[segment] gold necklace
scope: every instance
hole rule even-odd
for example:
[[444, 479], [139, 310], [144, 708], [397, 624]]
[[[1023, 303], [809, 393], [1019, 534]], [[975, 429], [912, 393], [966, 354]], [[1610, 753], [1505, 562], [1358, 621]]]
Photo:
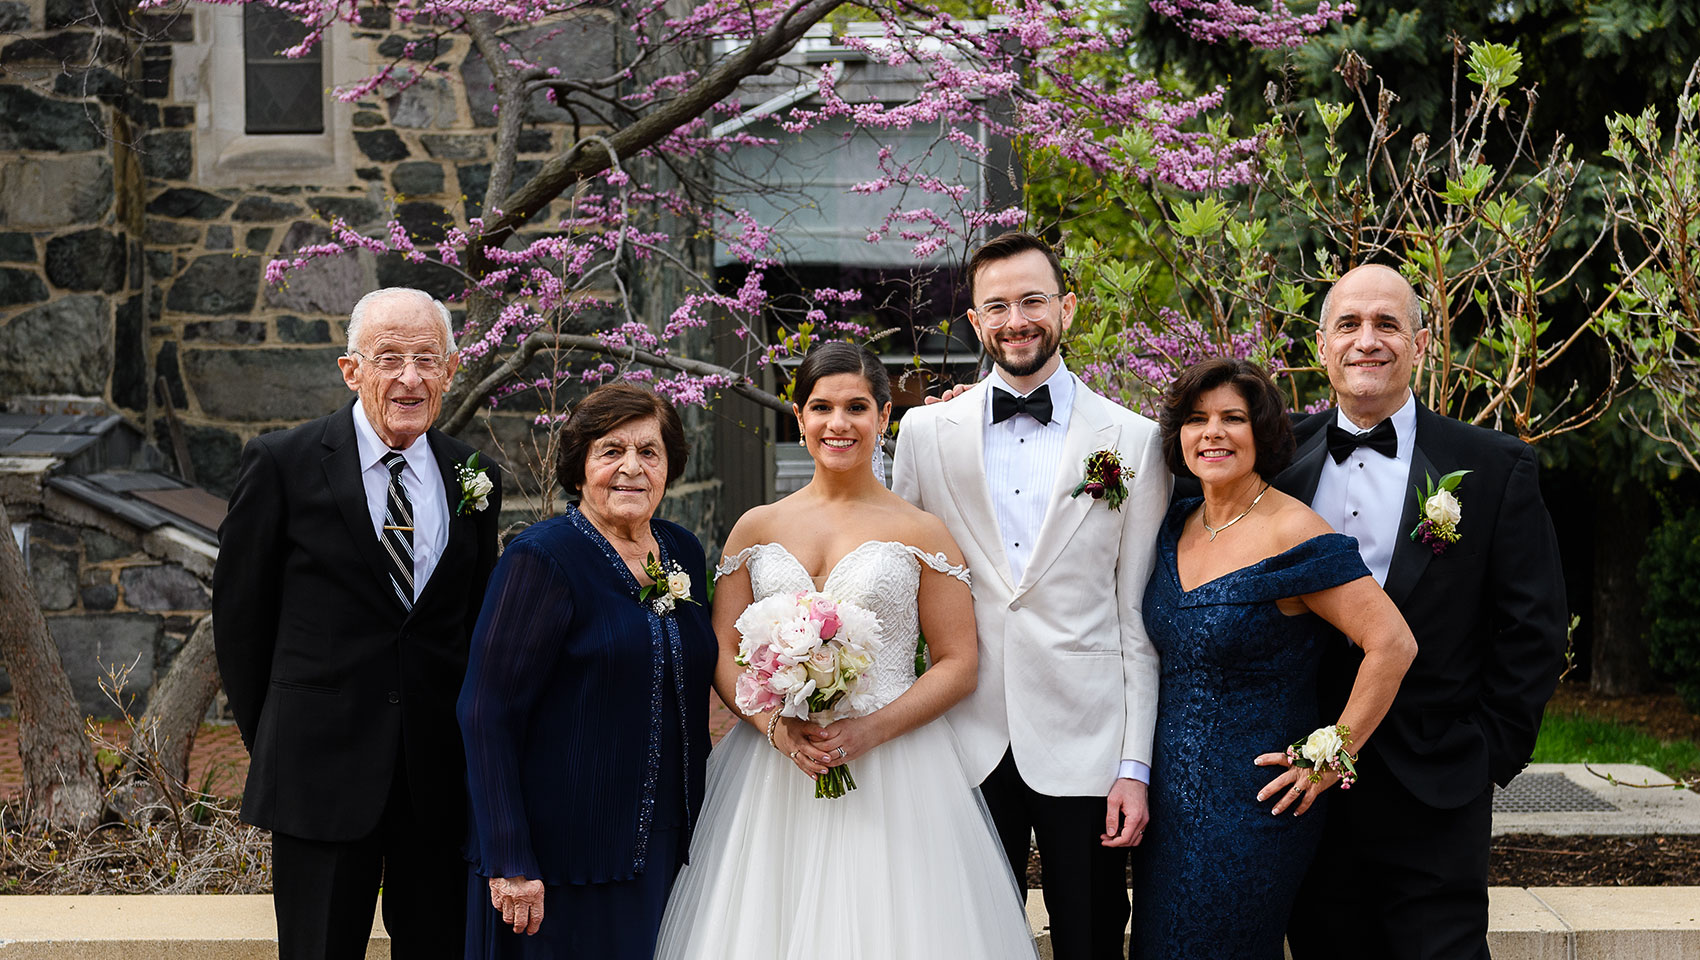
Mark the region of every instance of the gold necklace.
[[1218, 534], [1247, 516], [1255, 507], [1270, 488], [1270, 484], [1266, 481], [1264, 486], [1244, 511], [1219, 527], [1212, 527], [1205, 518], [1205, 506], [1200, 507], [1200, 517], [1201, 523], [1209, 533], [1209, 541], [1213, 542]]

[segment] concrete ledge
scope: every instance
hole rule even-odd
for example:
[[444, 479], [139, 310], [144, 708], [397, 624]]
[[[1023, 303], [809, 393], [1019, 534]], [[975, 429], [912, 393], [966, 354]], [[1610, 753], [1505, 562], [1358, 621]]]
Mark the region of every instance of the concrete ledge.
[[[1495, 960], [1700, 960], [1700, 887], [1595, 887], [1491, 888], [1489, 945]], [[1039, 891], [1028, 892], [1027, 911], [1031, 928], [1036, 932], [1041, 960], [1051, 960], [1048, 914]]]
[[[271, 896], [259, 895], [203, 896], [137, 895], [102, 896], [0, 896], [0, 960], [275, 960], [277, 955], [276, 928]], [[389, 960], [388, 936], [376, 916], [366, 960]]]
[[[0, 960], [269, 960], [276, 956], [276, 929], [270, 896], [0, 896]], [[1603, 960], [1632, 957], [1647, 960], [1700, 960], [1700, 887], [1491, 888], [1489, 944], [1496, 960]], [[1043, 958], [1051, 958], [1047, 914], [1039, 891], [1028, 895], [1027, 912]], [[389, 960], [388, 936], [376, 916], [366, 960]]]

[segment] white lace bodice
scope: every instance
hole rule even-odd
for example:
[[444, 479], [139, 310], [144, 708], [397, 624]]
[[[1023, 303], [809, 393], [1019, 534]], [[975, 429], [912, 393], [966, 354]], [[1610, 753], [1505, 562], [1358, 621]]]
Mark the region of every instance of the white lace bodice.
[[849, 551], [832, 569], [818, 588], [805, 567], [781, 543], [756, 544], [722, 560], [715, 570], [716, 577], [724, 576], [748, 564], [754, 601], [758, 601], [781, 592], [811, 591], [817, 589], [838, 601], [854, 603], [872, 612], [881, 623], [883, 643], [868, 674], [875, 709], [894, 700], [915, 681], [914, 662], [919, 634], [917, 599], [922, 563], [943, 574], [971, 583], [967, 569], [950, 564], [943, 554], [930, 554], [902, 542], [870, 540]]

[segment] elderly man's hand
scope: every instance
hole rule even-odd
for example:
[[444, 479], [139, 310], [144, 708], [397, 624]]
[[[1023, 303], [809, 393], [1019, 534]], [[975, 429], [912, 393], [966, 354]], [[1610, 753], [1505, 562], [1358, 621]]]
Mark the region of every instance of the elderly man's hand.
[[502, 913], [503, 922], [512, 926], [515, 933], [523, 933], [529, 936], [537, 933], [544, 915], [544, 886], [540, 880], [530, 880], [520, 878], [490, 878], [489, 883], [492, 905]]

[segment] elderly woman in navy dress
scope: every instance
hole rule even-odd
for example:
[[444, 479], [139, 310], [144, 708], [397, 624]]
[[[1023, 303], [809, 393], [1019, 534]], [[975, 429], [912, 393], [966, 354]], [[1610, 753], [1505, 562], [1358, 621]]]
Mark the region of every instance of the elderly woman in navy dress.
[[[1355, 540], [1335, 533], [1309, 506], [1270, 487], [1269, 481], [1289, 462], [1295, 446], [1280, 393], [1265, 371], [1244, 360], [1215, 359], [1184, 370], [1167, 392], [1159, 419], [1167, 462], [1177, 477], [1197, 476], [1204, 496], [1176, 501], [1159, 535], [1158, 564], [1146, 591], [1143, 615], [1161, 659], [1159, 712], [1151, 784], [1152, 819], [1136, 864], [1133, 958], [1225, 957], [1278, 960], [1295, 893], [1320, 840], [1323, 812], [1316, 803], [1344, 772], [1321, 764], [1308, 769], [1291, 763], [1285, 748], [1317, 731], [1347, 729], [1349, 742], [1326, 745], [1328, 757], [1356, 754], [1384, 716], [1417, 649], [1408, 626], [1360, 559]], [[1315, 678], [1324, 643], [1343, 643], [1340, 634], [1364, 649], [1364, 661], [1340, 717], [1319, 718]]]
[[509, 542], [495, 570], [477, 626], [458, 710], [467, 755], [472, 816], [466, 957], [538, 957], [649, 960], [673, 879], [687, 855], [692, 827], [702, 801], [708, 744], [707, 700], [718, 648], [708, 614], [704, 552], [691, 532], [653, 516], [667, 484], [682, 475], [687, 452], [680, 419], [670, 403], [630, 384], [600, 387], [579, 404], [563, 431], [556, 471], [562, 487], [580, 498], [564, 515], [535, 524]]

